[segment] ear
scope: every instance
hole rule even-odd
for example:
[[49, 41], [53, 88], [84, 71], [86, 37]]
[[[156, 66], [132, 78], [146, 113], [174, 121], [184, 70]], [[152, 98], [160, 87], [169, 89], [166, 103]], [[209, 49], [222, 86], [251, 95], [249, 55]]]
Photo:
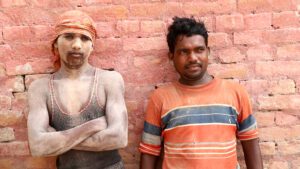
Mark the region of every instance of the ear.
[[58, 48], [57, 41], [55, 41], [55, 44], [54, 42], [53, 47], [57, 49]]
[[168, 55], [169, 59], [172, 60], [174, 59], [174, 53], [169, 52]]

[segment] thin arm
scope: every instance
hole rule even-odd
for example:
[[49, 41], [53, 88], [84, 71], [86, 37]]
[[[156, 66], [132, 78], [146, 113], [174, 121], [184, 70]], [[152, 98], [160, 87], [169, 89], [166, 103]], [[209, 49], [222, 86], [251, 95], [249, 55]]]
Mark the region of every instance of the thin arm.
[[140, 165], [140, 169], [155, 169], [158, 161], [158, 157], [153, 155], [143, 153], [141, 154]]
[[105, 79], [104, 85], [106, 96], [106, 108], [107, 128], [97, 133], [85, 140], [73, 149], [81, 150], [92, 151], [98, 151], [111, 150], [116, 149], [123, 148], [127, 145], [128, 139], [128, 121], [127, 112], [124, 99], [124, 83], [122, 78], [120, 74], [116, 72], [108, 72], [101, 80]]
[[28, 100], [29, 104], [29, 112], [27, 124], [28, 128], [28, 136], [31, 153], [34, 156], [55, 156], [64, 153], [90, 136], [104, 129], [107, 125], [102, 125], [105, 120], [104, 118], [101, 118], [90, 121], [74, 128], [68, 130], [60, 131], [49, 130], [50, 126], [49, 125], [49, 117], [47, 107], [47, 95], [48, 91], [47, 84], [48, 80], [46, 79], [41, 79], [32, 83], [30, 87], [28, 92], [29, 98]]
[[263, 169], [263, 164], [261, 156], [261, 152], [260, 150], [259, 143], [258, 139], [253, 139], [251, 140], [241, 141], [243, 149], [245, 160], [247, 168], [248, 169]]

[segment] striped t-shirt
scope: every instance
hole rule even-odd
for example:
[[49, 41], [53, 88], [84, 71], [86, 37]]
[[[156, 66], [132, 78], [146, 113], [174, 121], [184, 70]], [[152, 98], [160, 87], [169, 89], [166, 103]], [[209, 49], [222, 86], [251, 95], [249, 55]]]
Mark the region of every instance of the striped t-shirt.
[[164, 143], [164, 155], [163, 168], [166, 169], [225, 169], [234, 169], [238, 166], [236, 150], [236, 138], [243, 140], [250, 140], [258, 137], [256, 121], [252, 114], [252, 111], [248, 95], [244, 88], [238, 84], [217, 78], [206, 84], [197, 86], [187, 86], [176, 82], [160, 88], [154, 91], [150, 98], [146, 112], [145, 118], [144, 129], [139, 149], [143, 153], [159, 156], [161, 149], [161, 144]]

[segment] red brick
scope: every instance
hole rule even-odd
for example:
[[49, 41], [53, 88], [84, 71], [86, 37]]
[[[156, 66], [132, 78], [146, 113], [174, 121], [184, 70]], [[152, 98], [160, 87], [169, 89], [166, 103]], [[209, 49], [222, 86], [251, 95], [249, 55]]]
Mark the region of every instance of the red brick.
[[291, 45], [286, 45], [278, 47], [277, 50], [277, 58], [287, 60], [300, 60], [300, 44], [289, 44]]
[[22, 113], [18, 111], [4, 110], [5, 111], [1, 110], [0, 111], [0, 125], [3, 126], [7, 126], [16, 124], [20, 122], [23, 118], [23, 117]]
[[234, 47], [225, 49], [219, 51], [219, 57], [222, 63], [231, 63], [243, 61], [245, 59], [245, 55], [241, 54], [240, 50], [238, 48]]
[[123, 21], [118, 21], [117, 24], [116, 28], [119, 34], [121, 34], [125, 36], [129, 34], [127, 33], [135, 33], [140, 31], [140, 24], [138, 20], [125, 20]]
[[3, 36], [4, 40], [8, 41], [12, 41], [13, 43], [18, 42], [23, 42], [42, 41], [50, 41], [54, 39], [54, 31], [53, 27], [40, 25], [35, 25], [37, 26], [16, 26], [4, 27], [3, 32]]
[[227, 33], [210, 33], [209, 36], [208, 41], [208, 45], [212, 47], [226, 47], [231, 45], [232, 43]]
[[234, 44], [250, 44], [248, 45], [256, 44], [260, 44], [262, 41], [262, 31], [252, 30], [253, 31], [238, 32], [234, 33]]
[[32, 37], [34, 37], [30, 27], [26, 26], [15, 26], [13, 27], [4, 27], [3, 32], [3, 36], [4, 40], [9, 41], [19, 42], [23, 42], [30, 41]]
[[9, 7], [22, 6], [26, 6], [26, 1], [24, 0], [1, 0], [0, 3], [0, 7]]
[[26, 59], [31, 60], [32, 58], [36, 58], [39, 59], [44, 58], [48, 59], [49, 57], [53, 55], [51, 51], [51, 47], [50, 42], [46, 41], [48, 42], [27, 42], [14, 44], [13, 43], [12, 48], [14, 51], [14, 55], [15, 53], [14, 59], [18, 58], [22, 59]]
[[262, 80], [250, 79], [244, 82], [241, 82], [241, 84], [243, 84], [246, 88], [250, 95], [256, 95], [254, 96], [260, 95], [267, 94], [269, 86], [269, 84], [267, 80]]
[[0, 156], [20, 156], [29, 155], [29, 151], [28, 144], [27, 142], [23, 142], [15, 141], [17, 142], [1, 143], [0, 144]]
[[141, 21], [141, 31], [143, 32], [152, 34], [153, 37], [153, 34], [160, 34], [162, 35], [166, 34], [164, 33], [166, 29], [166, 26], [164, 22], [162, 21], [157, 20], [155, 21]]
[[274, 13], [273, 16], [273, 22], [272, 22], [274, 27], [277, 28], [295, 27], [296, 27], [300, 26], [299, 21], [299, 19], [296, 12], [294, 11], [286, 11], [284, 12], [278, 13]]
[[269, 127], [265, 128], [259, 128], [259, 137], [261, 141], [281, 141], [288, 140], [292, 138], [291, 130], [289, 128], [275, 127]]
[[275, 155], [276, 151], [275, 143], [273, 142], [260, 142], [259, 145], [260, 145], [261, 153], [263, 156], [266, 155]]
[[214, 18], [215, 17], [209, 16], [205, 17], [200, 17], [199, 20], [203, 22], [204, 22], [205, 26], [208, 31], [209, 32], [213, 32], [215, 28], [214, 27], [214, 21], [215, 23]]
[[13, 50], [12, 50], [10, 45], [6, 44], [2, 45], [0, 45], [0, 59], [4, 61], [6, 59], [7, 59], [11, 58], [13, 54]]
[[164, 58], [159, 56], [149, 55], [150, 56], [134, 57], [133, 60], [133, 65], [136, 67], [141, 69], [146, 68], [153, 67], [151, 68], [155, 67], [159, 67], [163, 68], [165, 64], [166, 64], [168, 59], [166, 58], [168, 57], [164, 57]]
[[285, 109], [289, 109], [298, 110], [299, 108], [300, 100], [300, 96], [298, 95], [276, 95], [271, 97], [265, 96], [260, 96], [258, 97], [259, 109], [262, 110], [272, 110]]
[[28, 89], [30, 85], [33, 81], [41, 78], [47, 77], [50, 75], [48, 74], [38, 74], [36, 75], [26, 75], [25, 78], [25, 88]]
[[276, 94], [291, 94], [296, 92], [295, 89], [296, 89], [294, 80], [287, 79], [285, 80], [249, 80], [245, 82], [242, 82], [242, 83], [247, 89], [247, 90], [250, 94], [257, 95]]
[[108, 3], [112, 3], [113, 0], [89, 0], [85, 2], [89, 5], [94, 5]]
[[289, 143], [285, 142], [278, 142], [278, 149], [279, 153], [283, 154], [284, 155], [295, 155], [300, 153], [300, 143], [299, 141], [297, 142], [293, 142]]
[[0, 128], [0, 142], [6, 142], [15, 140], [15, 137], [13, 128], [7, 127], [5, 128]]
[[296, 92], [296, 88], [295, 83], [293, 80], [287, 79], [286, 80], [272, 81], [271, 80], [269, 86], [268, 90], [269, 94], [292, 94]]
[[275, 11], [290, 10], [294, 10], [296, 9], [295, 0], [288, 0], [284, 1], [280, 0], [267, 0], [269, 1], [263, 0], [239, 0], [238, 3], [238, 10], [243, 13], [247, 13], [252, 12], [254, 13], [259, 12], [263, 12], [275, 10]]
[[271, 46], [267, 45], [262, 45], [258, 46], [250, 47], [249, 48], [247, 51], [247, 59], [253, 61], [258, 61], [263, 60], [261, 61], [267, 60], [271, 60], [275, 59], [273, 57], [273, 50]]
[[88, 14], [96, 21], [103, 21], [121, 19], [125, 19], [128, 17], [129, 11], [126, 6], [120, 5], [109, 5], [105, 6], [91, 6], [80, 8]]
[[216, 31], [221, 32], [235, 31], [244, 29], [244, 24], [243, 15], [239, 14], [236, 14], [232, 15], [228, 15], [216, 16]]
[[170, 17], [178, 16], [182, 16], [184, 15], [184, 11], [182, 7], [182, 3], [176, 2], [166, 2], [166, 15]]
[[300, 28], [290, 28], [286, 29], [270, 30], [265, 31], [263, 34], [263, 36], [264, 42], [269, 43], [273, 43], [290, 42], [299, 42], [300, 40]]
[[250, 71], [247, 65], [243, 64], [210, 64], [208, 68], [208, 72], [209, 72], [215, 76], [217, 77], [224, 78], [232, 78], [243, 79], [247, 79], [249, 76]]
[[7, 17], [8, 16], [10, 18], [14, 25], [36, 25], [36, 24], [40, 25], [47, 24], [45, 25], [53, 24], [55, 23], [57, 15], [58, 14], [54, 13], [54, 10], [51, 10], [39, 8], [8, 8], [4, 11]]
[[15, 78], [13, 86], [13, 92], [24, 92], [25, 88], [24, 83], [24, 78], [21, 76], [15, 76]]
[[0, 110], [7, 110], [11, 109], [11, 105], [12, 101], [11, 102], [11, 97], [3, 95], [0, 95]]
[[244, 18], [245, 28], [249, 30], [258, 30], [271, 29], [272, 27], [272, 14], [270, 13], [259, 13], [257, 14], [253, 14], [245, 15]]
[[273, 126], [275, 123], [275, 113], [273, 112], [257, 112], [255, 115], [259, 128], [267, 126]]
[[219, 14], [223, 14], [233, 12], [231, 11], [236, 11], [236, 1], [232, 0], [217, 0], [213, 2], [204, 2], [206, 1], [197, 2], [185, 3], [183, 4], [183, 8], [185, 15], [205, 15], [214, 13]]
[[0, 78], [6, 76], [6, 74], [5, 65], [1, 63], [0, 64]]
[[270, 1], [260, 0], [239, 0], [238, 3], [238, 10], [243, 13], [248, 13], [253, 12], [253, 13], [265, 11], [271, 11], [272, 8], [269, 2]]
[[[63, 0], [65, 1], [57, 0], [32, 0], [28, 2], [31, 3], [29, 4], [35, 7], [35, 8], [38, 7], [56, 8], [60, 7], [67, 7], [82, 6], [91, 1], [93, 1], [91, 0], [88, 1], [88, 2], [85, 0]], [[96, 0], [93, 0], [94, 1]]]
[[296, 159], [292, 161], [292, 169], [300, 169], [300, 157], [297, 157]]
[[13, 60], [7, 62], [6, 64], [7, 72], [8, 75], [18, 75], [33, 74], [37, 74], [50, 73], [54, 71], [53, 62], [48, 59], [38, 59], [40, 60], [29, 61], [31, 62], [21, 61], [22, 62]]
[[296, 82], [296, 87], [298, 92], [300, 93], [300, 77], [295, 80]]
[[34, 35], [32, 37], [28, 37], [30, 38], [33, 39], [29, 41], [50, 41], [54, 40], [55, 36], [54, 28], [53, 26], [41, 25], [33, 25], [35, 26], [31, 26], [31, 31], [32, 31]]
[[300, 124], [300, 121], [296, 115], [289, 114], [282, 112], [277, 112], [276, 115], [276, 125], [282, 126], [283, 125], [291, 125]]
[[123, 49], [127, 51], [129, 50], [138, 51], [156, 50], [167, 49], [166, 39], [163, 37], [152, 37], [150, 38], [128, 38], [124, 39], [123, 46], [124, 44]]
[[97, 54], [101, 52], [108, 51], [112, 52], [116, 52], [120, 50], [122, 50], [122, 39], [118, 38], [100, 38], [102, 39], [97, 39], [95, 45], [94, 50], [96, 51], [93, 51]]
[[[6, 25], [7, 26], [15, 24], [14, 23], [12, 19], [6, 14], [4, 12], [0, 11], [0, 25]], [[0, 40], [2, 39], [2, 35], [1, 33]], [[2, 33], [2, 28], [0, 29], [1, 31]]]
[[3, 76], [5, 77], [0, 78], [1, 83], [0, 86], [3, 91], [5, 90], [10, 93], [13, 92], [23, 92], [24, 90], [24, 82], [22, 77], [20, 76], [15, 76], [7, 77]]
[[135, 18], [136, 17], [150, 18], [154, 19], [161, 18], [166, 14], [166, 9], [167, 11], [166, 4], [164, 3], [145, 3], [143, 4], [131, 4], [129, 8], [130, 8], [130, 16]]
[[[299, 67], [300, 62], [298, 61], [276, 61], [272, 62], [270, 61], [268, 62], [257, 62], [256, 65], [255, 70], [257, 75], [265, 77], [284, 76], [300, 76]], [[288, 67], [285, 66], [289, 65], [288, 66]]]
[[286, 0], [284, 1], [280, 0], [272, 0], [270, 4], [271, 4], [273, 11], [275, 10], [276, 11], [284, 11], [295, 10], [296, 8], [296, 0]]
[[97, 22], [96, 28], [98, 36], [101, 37], [112, 37], [116, 35], [116, 24], [113, 22]]
[[12, 109], [15, 111], [22, 111], [25, 115], [26, 118], [28, 114], [28, 99], [27, 92], [22, 92], [24, 93], [14, 93], [14, 98], [12, 102]]
[[[150, 84], [146, 85], [136, 85], [136, 83], [131, 83], [129, 80], [128, 82], [125, 89], [125, 100], [145, 100], [149, 98], [150, 92], [152, 92], [155, 88], [154, 86]], [[145, 113], [143, 112], [139, 112], [143, 114]], [[134, 82], [133, 80], [132, 82]]]
[[292, 137], [293, 138], [289, 140], [299, 140], [300, 138], [300, 125], [292, 125], [290, 131]]
[[289, 165], [287, 161], [275, 161], [273, 159], [270, 165], [270, 169], [289, 169]]

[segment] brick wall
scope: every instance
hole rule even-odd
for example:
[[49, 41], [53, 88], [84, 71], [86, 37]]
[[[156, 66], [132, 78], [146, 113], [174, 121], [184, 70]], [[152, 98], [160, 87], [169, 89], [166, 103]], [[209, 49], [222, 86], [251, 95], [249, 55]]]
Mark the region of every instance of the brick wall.
[[[61, 12], [72, 9], [81, 9], [91, 15], [97, 23], [97, 29], [100, 35], [96, 42], [95, 50], [90, 59], [91, 64], [104, 68], [114, 68], [123, 75], [126, 85], [126, 101], [129, 117], [129, 146], [121, 151], [127, 167], [131, 169], [138, 168], [139, 154], [137, 149], [143, 124], [143, 112], [147, 103], [147, 98], [149, 94], [156, 86], [176, 79], [176, 75], [167, 58], [167, 47], [165, 37], [167, 27], [174, 15], [185, 16], [194, 16], [201, 19], [205, 22], [210, 33], [209, 41], [212, 51], [210, 58], [209, 72], [219, 77], [231, 79], [239, 82], [246, 86], [252, 99], [254, 112], [259, 124], [260, 144], [266, 169], [299, 169], [300, 163], [300, 26], [299, 18], [300, 1], [296, 0], [128, 0], [0, 0], [0, 131], [0, 169], [54, 169], [54, 158], [34, 158], [30, 156], [27, 139], [26, 118], [28, 113], [27, 100], [27, 92], [28, 86], [33, 80], [53, 72], [49, 43], [55, 19]], [[240, 162], [244, 166], [240, 150]]]

